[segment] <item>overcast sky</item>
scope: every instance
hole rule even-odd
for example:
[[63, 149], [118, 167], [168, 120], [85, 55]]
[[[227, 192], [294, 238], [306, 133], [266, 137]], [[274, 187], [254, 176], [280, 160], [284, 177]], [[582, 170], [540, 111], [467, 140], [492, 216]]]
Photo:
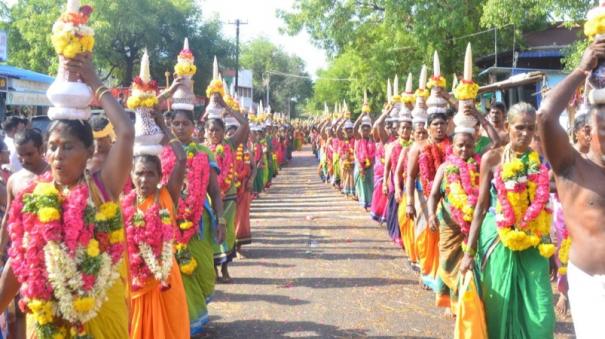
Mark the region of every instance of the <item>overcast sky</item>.
[[221, 21], [225, 23], [223, 30], [226, 37], [235, 37], [235, 26], [225, 24], [239, 18], [248, 25], [242, 25], [240, 31], [240, 41], [244, 42], [259, 36], [264, 36], [268, 38], [274, 43], [283, 47], [286, 52], [297, 55], [305, 61], [309, 74], [314, 77], [317, 70], [326, 66], [326, 57], [324, 52], [311, 44], [309, 36], [304, 32], [294, 37], [279, 34], [278, 28], [282, 25], [282, 20], [276, 17], [276, 9], [288, 9], [293, 5], [294, 0], [198, 0], [201, 5], [203, 16], [209, 18], [218, 15]]

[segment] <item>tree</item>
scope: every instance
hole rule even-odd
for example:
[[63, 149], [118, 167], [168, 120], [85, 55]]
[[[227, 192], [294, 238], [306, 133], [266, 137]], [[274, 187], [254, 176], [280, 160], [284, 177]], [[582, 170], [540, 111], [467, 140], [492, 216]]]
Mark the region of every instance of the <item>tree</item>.
[[296, 102], [304, 102], [308, 98], [312, 96], [313, 87], [312, 82], [305, 70], [305, 66], [304, 62], [300, 57], [284, 53], [281, 48], [275, 45], [266, 38], [259, 37], [243, 45], [240, 58], [241, 68], [252, 70], [253, 74], [254, 100], [257, 101], [263, 100], [266, 104], [267, 89], [266, 85], [269, 81], [270, 104], [273, 111], [282, 112], [288, 112], [291, 98], [295, 98]]
[[[220, 33], [221, 24], [217, 21], [202, 22], [200, 8], [190, 1], [184, 0], [92, 0], [88, 2], [95, 8], [89, 23], [95, 30], [95, 60], [102, 72], [103, 77], [123, 86], [130, 86], [134, 74], [138, 72], [138, 64], [144, 48], [149, 50], [152, 61], [152, 76], [163, 84], [165, 70], [172, 73], [176, 57], [182, 47], [183, 38], [189, 37], [199, 71], [195, 76], [196, 92], [201, 93], [211, 77], [211, 66], [214, 55], [218, 56], [222, 63], [230, 65], [233, 53], [233, 44], [223, 39]], [[55, 73], [57, 68], [56, 56], [50, 42], [50, 35], [53, 22], [58, 18], [65, 3], [65, 0], [19, 0], [9, 11], [9, 22], [4, 25], [8, 28], [11, 46], [9, 63], [43, 73]]]

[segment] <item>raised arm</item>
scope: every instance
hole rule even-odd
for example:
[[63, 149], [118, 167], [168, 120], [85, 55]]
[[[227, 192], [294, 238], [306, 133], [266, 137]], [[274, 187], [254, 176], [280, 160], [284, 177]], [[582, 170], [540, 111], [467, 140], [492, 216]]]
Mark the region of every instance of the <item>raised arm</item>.
[[11, 260], [10, 258], [4, 268], [0, 277], [0, 311], [4, 312], [12, 301], [13, 301], [18, 292], [21, 285], [18, 281], [12, 269]]
[[354, 130], [354, 138], [357, 139], [361, 139], [362, 136], [361, 135], [359, 131], [359, 128], [361, 124], [361, 120], [363, 116], [367, 114], [368, 113], [363, 113], [361, 114], [360, 114], [354, 123], [353, 132]]
[[174, 153], [176, 159], [174, 168], [166, 184], [166, 187], [170, 194], [175, 205], [178, 203], [181, 191], [185, 177], [187, 168], [187, 155], [181, 142], [176, 138], [174, 136], [171, 130], [166, 126], [162, 115], [160, 112], [156, 112], [154, 116], [155, 122], [162, 131], [164, 135], [164, 142], [168, 142]]
[[222, 98], [219, 96], [219, 103], [224, 107], [228, 114], [232, 116], [237, 120], [239, 124], [238, 128], [231, 138], [230, 137], [232, 145], [238, 145], [246, 142], [249, 136], [250, 131], [248, 122], [244, 116], [240, 113], [233, 110], [225, 104]]
[[475, 106], [472, 106], [467, 109], [471, 111], [469, 113], [473, 114], [478, 120], [482, 127], [487, 133], [490, 140], [490, 148], [495, 148], [501, 146], [502, 142], [498, 132], [492, 124], [477, 110]]
[[436, 231], [439, 226], [439, 222], [436, 215], [437, 207], [439, 202], [443, 196], [441, 189], [442, 181], [444, 177], [445, 168], [445, 164], [442, 164], [438, 169], [431, 190], [427, 203], [428, 207], [429, 226], [431, 230]]
[[390, 144], [386, 144], [385, 147], [385, 158], [384, 169], [383, 182], [383, 186], [382, 190], [385, 195], [388, 193], [388, 185], [391, 179], [390, 180], [391, 175], [390, 171], [391, 165], [391, 156], [392, 148]]
[[83, 53], [68, 61], [67, 65], [70, 71], [78, 73], [86, 84], [92, 88], [93, 93], [96, 93], [97, 98], [114, 128], [116, 137], [115, 141], [100, 172], [102, 181], [106, 188], [111, 194], [112, 198], [117, 198], [120, 194], [127, 180], [128, 180], [132, 165], [134, 137], [135, 136], [134, 127], [128, 116], [122, 107], [103, 84], [95, 71], [92, 59], [92, 54], [88, 53]]
[[468, 250], [465, 254], [461, 263], [460, 269], [462, 273], [473, 267], [473, 262], [477, 246], [477, 240], [479, 236], [481, 226], [490, 205], [491, 194], [490, 194], [491, 182], [493, 178], [493, 168], [500, 162], [501, 154], [500, 150], [493, 150], [487, 152], [482, 158], [480, 170], [480, 184], [478, 200], [474, 212], [467, 243]]
[[388, 140], [388, 135], [385, 128], [385, 120], [389, 113], [390, 113], [390, 109], [386, 106], [382, 113], [376, 121], [373, 126], [372, 130], [372, 134], [376, 142], [381, 142], [386, 143]]
[[596, 67], [599, 59], [605, 59], [605, 40], [599, 39], [587, 48], [577, 69], [575, 70], [556, 86], [552, 89], [540, 107], [538, 116], [539, 132], [542, 140], [547, 141], [543, 143], [543, 147], [545, 154], [548, 159], [553, 171], [557, 174], [564, 172], [573, 166], [576, 158], [579, 154], [570, 142], [566, 132], [560, 124], [559, 119], [560, 115], [566, 108], [577, 88], [583, 84], [589, 72]]
[[420, 152], [420, 149], [418, 145], [414, 145], [410, 151], [408, 157], [407, 169], [406, 184], [406, 213], [409, 218], [415, 218], [416, 214], [415, 207], [415, 196], [416, 187], [415, 183], [419, 170], [418, 160]]

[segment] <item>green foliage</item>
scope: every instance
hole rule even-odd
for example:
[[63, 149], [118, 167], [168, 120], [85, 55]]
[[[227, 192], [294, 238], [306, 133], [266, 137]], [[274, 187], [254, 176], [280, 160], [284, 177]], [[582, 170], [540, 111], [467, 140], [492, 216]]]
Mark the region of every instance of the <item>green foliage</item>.
[[[189, 37], [191, 47], [196, 57], [196, 63], [199, 70], [194, 79], [197, 93], [202, 93], [211, 78], [211, 67], [213, 58], [216, 54], [224, 65], [230, 65], [234, 49], [232, 43], [223, 39], [220, 33], [221, 24], [217, 21], [202, 22], [200, 8], [190, 1], [184, 0], [85, 0], [95, 9], [89, 23], [95, 30], [96, 42], [94, 52], [96, 63], [101, 70], [101, 75], [115, 85], [130, 86], [133, 76], [138, 73], [138, 65], [143, 48], [148, 48], [151, 58], [152, 76], [164, 86], [166, 70], [173, 74], [173, 67], [185, 37]], [[9, 64], [48, 74], [56, 72], [57, 58], [49, 40], [53, 23], [59, 16], [65, 4], [65, 0], [20, 0], [8, 10], [8, 22], [3, 25], [8, 28], [10, 48], [9, 53]]]
[[[305, 71], [304, 61], [297, 56], [287, 54], [267, 39], [260, 37], [245, 44], [242, 49], [240, 57], [241, 69], [250, 69], [253, 73], [254, 101], [262, 100], [266, 103], [267, 88], [266, 83], [270, 76], [269, 85], [270, 104], [273, 111], [287, 113], [289, 105], [292, 112], [298, 103], [303, 102], [313, 94], [313, 86], [312, 82]], [[301, 77], [285, 76], [281, 74], [270, 74], [270, 72], [289, 74]], [[290, 102], [291, 98], [295, 98], [296, 102]]]

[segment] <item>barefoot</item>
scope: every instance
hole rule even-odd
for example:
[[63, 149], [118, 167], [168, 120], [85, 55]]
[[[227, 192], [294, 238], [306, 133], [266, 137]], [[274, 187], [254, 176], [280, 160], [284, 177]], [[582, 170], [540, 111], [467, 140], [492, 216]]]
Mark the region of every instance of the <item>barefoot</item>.
[[238, 250], [237, 249], [236, 254], [237, 259], [241, 260], [246, 259], [245, 255], [240, 251], [242, 250]]
[[444, 309], [443, 317], [446, 319], [450, 319], [451, 320], [456, 318], [455, 313], [454, 315], [449, 307]]
[[231, 284], [233, 281], [229, 274], [228, 270], [228, 266], [225, 264], [223, 264], [221, 269], [222, 279], [221, 277], [222, 283]]
[[431, 288], [425, 284], [421, 276], [419, 279], [419, 283], [420, 287], [424, 290], [431, 290]]
[[556, 310], [558, 314], [564, 317], [568, 317], [568, 312], [569, 306], [567, 300], [567, 298], [562, 294], [561, 294], [555, 307]]

